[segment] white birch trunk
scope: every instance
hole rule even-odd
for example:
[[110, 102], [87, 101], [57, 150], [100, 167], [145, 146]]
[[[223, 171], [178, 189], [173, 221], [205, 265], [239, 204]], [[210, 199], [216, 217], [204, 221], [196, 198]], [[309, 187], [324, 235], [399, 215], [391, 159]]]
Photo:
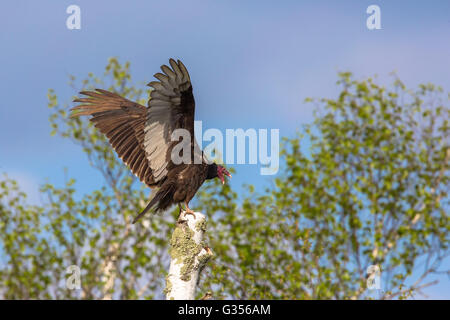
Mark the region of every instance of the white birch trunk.
[[195, 211], [195, 217], [189, 214], [185, 214], [182, 220], [176, 224], [170, 244], [170, 252], [171, 260], [169, 273], [166, 279], [166, 287], [165, 292], [167, 300], [194, 300], [196, 288], [200, 273], [207, 262], [213, 254], [206, 244], [204, 240], [206, 228], [206, 217], [201, 213]]

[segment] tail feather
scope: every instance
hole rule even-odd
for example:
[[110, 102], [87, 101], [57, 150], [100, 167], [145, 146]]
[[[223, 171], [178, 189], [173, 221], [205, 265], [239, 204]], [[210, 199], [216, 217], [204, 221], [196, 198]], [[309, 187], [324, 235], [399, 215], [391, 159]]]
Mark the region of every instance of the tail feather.
[[132, 224], [134, 224], [146, 213], [154, 207], [156, 206], [155, 212], [157, 212], [165, 209], [168, 207], [172, 204], [172, 197], [173, 189], [171, 184], [167, 184], [162, 186], [151, 200], [147, 205], [143, 211], [137, 216], [136, 216], [132, 222]]
[[132, 224], [134, 224], [146, 213], [153, 207], [155, 203], [153, 203], [153, 199], [154, 200], [153, 198], [144, 209], [138, 216], [136, 216], [132, 222]]

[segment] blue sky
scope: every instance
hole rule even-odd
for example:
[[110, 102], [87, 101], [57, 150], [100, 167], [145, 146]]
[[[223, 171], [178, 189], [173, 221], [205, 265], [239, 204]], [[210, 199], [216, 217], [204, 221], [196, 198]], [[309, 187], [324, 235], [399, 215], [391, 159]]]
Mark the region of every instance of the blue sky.
[[[305, 97], [332, 97], [338, 92], [335, 84], [337, 71], [350, 70], [358, 77], [378, 75], [381, 82], [389, 82], [388, 74], [394, 70], [410, 88], [422, 82], [433, 82], [450, 91], [450, 2], [402, 1], [281, 1], [219, 1], [73, 1], [3, 1], [0, 16], [0, 59], [2, 63], [0, 121], [0, 172], [7, 172], [21, 182], [34, 201], [38, 201], [37, 186], [47, 180], [61, 185], [64, 175], [63, 167], [69, 167], [69, 175], [77, 177], [79, 189], [89, 190], [98, 186], [101, 177], [90, 169], [82, 151], [68, 141], [50, 136], [46, 93], [49, 88], [54, 88], [63, 102], [68, 101], [73, 92], [67, 84], [69, 74], [84, 78], [89, 71], [100, 75], [109, 57], [116, 56], [122, 61], [130, 60], [134, 81], [148, 82], [169, 57], [181, 58], [191, 73], [197, 105], [196, 118], [203, 120], [204, 128], [280, 128], [280, 136], [292, 136], [298, 126], [312, 120], [312, 105], [302, 103]], [[258, 166], [235, 166], [238, 174], [233, 177], [233, 186], [238, 187], [244, 182], [263, 184], [268, 179], [260, 176]], [[66, 25], [66, 7], [75, 3], [81, 7], [81, 30], [67, 30]], [[372, 4], [380, 5], [382, 29], [370, 31], [366, 27], [366, 8]], [[449, 281], [442, 277], [440, 285], [425, 291], [433, 297], [450, 298]]]

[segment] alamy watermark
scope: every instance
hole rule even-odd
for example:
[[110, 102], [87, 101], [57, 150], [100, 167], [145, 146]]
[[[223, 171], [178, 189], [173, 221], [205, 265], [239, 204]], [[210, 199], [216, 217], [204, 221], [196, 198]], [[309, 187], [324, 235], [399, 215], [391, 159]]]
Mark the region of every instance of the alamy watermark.
[[[217, 129], [208, 129], [203, 132], [202, 121], [195, 121], [194, 126], [194, 130], [200, 138], [198, 144], [194, 144], [194, 156], [191, 155], [193, 142], [190, 132], [185, 129], [179, 129], [172, 131], [171, 140], [177, 143], [172, 150], [171, 159], [174, 164], [188, 164], [192, 163], [197, 164], [201, 164], [204, 159], [202, 156], [195, 156], [195, 154], [202, 155], [202, 150], [207, 159], [215, 160], [221, 163], [228, 164], [261, 164], [260, 175], [273, 175], [277, 173], [279, 169], [279, 152], [280, 146], [279, 129], [259, 129], [252, 128], [245, 130], [240, 128], [236, 129], [225, 129], [225, 137], [223, 132]], [[209, 143], [203, 148], [203, 142]], [[225, 160], [223, 156], [225, 153]]]
[[366, 25], [369, 30], [377, 30], [381, 29], [381, 10], [379, 6], [377, 5], [371, 5], [367, 7], [366, 13], [371, 15], [366, 19]]
[[[70, 30], [77, 30], [81, 29], [81, 10], [79, 6], [74, 4], [67, 6], [66, 13], [70, 15], [66, 18], [66, 27]], [[366, 27], [370, 30], [377, 30], [381, 29], [381, 10], [379, 6], [374, 4], [367, 6], [366, 13], [370, 15], [366, 21]]]
[[66, 280], [66, 288], [70, 290], [77, 290], [81, 289], [81, 279], [80, 275], [81, 273], [80, 268], [76, 265], [70, 265], [70, 266], [66, 268], [66, 274], [70, 274], [70, 275]]
[[379, 266], [377, 265], [370, 265], [367, 269], [366, 271], [368, 276], [366, 281], [367, 289], [372, 290], [379, 290], [381, 287], [381, 270]]
[[79, 6], [77, 5], [71, 5], [67, 7], [66, 12], [69, 15], [66, 20], [66, 27], [70, 30], [72, 30], [77, 29], [77, 30], [81, 29], [81, 10]]

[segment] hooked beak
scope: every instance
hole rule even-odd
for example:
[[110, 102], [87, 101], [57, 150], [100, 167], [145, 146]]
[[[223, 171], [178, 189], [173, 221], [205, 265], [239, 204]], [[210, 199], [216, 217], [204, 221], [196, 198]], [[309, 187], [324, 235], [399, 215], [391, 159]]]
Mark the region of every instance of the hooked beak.
[[218, 175], [219, 179], [221, 180], [222, 184], [226, 184], [225, 183], [224, 175], [229, 176], [227, 177], [232, 178], [232, 176], [226, 169], [222, 167], [222, 170], [219, 170]]

